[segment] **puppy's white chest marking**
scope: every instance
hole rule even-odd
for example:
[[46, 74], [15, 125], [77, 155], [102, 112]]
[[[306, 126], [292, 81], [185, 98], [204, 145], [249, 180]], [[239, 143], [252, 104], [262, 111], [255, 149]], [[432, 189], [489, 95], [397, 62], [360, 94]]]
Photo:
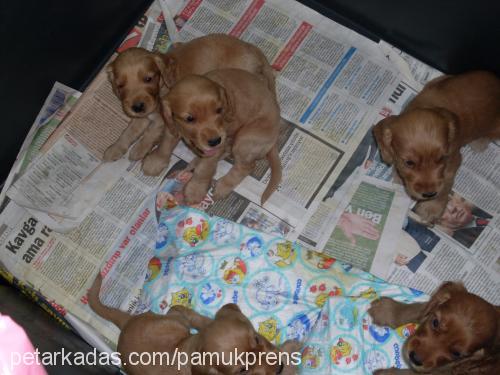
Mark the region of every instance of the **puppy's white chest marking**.
[[154, 113], [150, 113], [147, 117], [149, 120], [154, 122], [155, 121], [159, 120], [161, 117], [159, 113], [157, 112], [152, 112]]

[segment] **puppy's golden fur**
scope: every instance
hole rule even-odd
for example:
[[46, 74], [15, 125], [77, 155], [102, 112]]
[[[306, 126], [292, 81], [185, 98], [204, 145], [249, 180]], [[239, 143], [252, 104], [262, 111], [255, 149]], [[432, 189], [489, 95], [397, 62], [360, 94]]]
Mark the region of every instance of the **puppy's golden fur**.
[[[98, 315], [112, 322], [121, 329], [117, 348], [126, 372], [131, 375], [164, 375], [175, 374], [196, 375], [207, 374], [211, 375], [234, 374], [276, 375], [274, 374], [291, 375], [296, 373], [296, 367], [285, 359], [300, 349], [300, 343], [290, 340], [284, 343], [279, 350], [262, 336], [257, 333], [249, 321], [235, 304], [227, 304], [220, 309], [213, 320], [199, 314], [190, 309], [180, 306], [173, 306], [166, 315], [157, 315], [150, 312], [133, 316], [119, 310], [107, 307], [100, 302], [99, 295], [102, 279], [99, 274], [89, 292], [89, 305]], [[193, 365], [189, 363], [178, 370], [177, 363], [168, 365], [165, 356], [163, 366], [159, 361], [160, 356], [156, 355], [156, 365], [127, 364], [127, 359], [137, 363], [139, 357], [135, 353], [169, 353], [171, 362], [175, 351], [189, 355], [196, 353], [219, 353], [220, 357], [225, 353], [225, 364], [206, 361], [204, 365]], [[234, 353], [235, 349], [240, 353], [275, 353], [276, 358], [281, 358], [280, 363], [265, 362], [252, 364], [245, 373], [245, 366], [235, 361], [228, 365], [229, 353]], [[190, 333], [191, 327], [199, 331], [196, 335]]]
[[267, 157], [271, 170], [270, 182], [262, 195], [263, 204], [278, 185], [281, 179], [281, 168], [277, 143], [280, 126], [280, 112], [274, 91], [271, 91], [265, 79], [243, 70], [235, 69], [214, 70], [204, 76], [188, 76], [178, 82], [162, 101], [162, 111], [165, 121], [172, 129], [169, 133], [173, 135], [164, 154], [168, 154], [181, 137], [200, 158], [194, 162], [196, 166], [192, 178], [185, 187], [184, 193], [186, 204], [199, 203], [207, 194], [219, 160], [229, 154], [234, 157], [234, 164], [230, 171], [217, 182], [213, 197], [217, 200], [225, 197], [247, 176], [254, 170], [256, 161]]
[[434, 225], [441, 216], [446, 206], [456, 172], [461, 162], [460, 148], [473, 141], [500, 138], [500, 81], [494, 74], [478, 71], [455, 76], [443, 76], [432, 81], [416, 96], [399, 116], [391, 116], [381, 121], [374, 127], [373, 131], [381, 152], [381, 156], [386, 163], [394, 165], [410, 196], [417, 200], [416, 211], [425, 223]]
[[[419, 326], [414, 335], [408, 338], [403, 347], [403, 357], [412, 369], [406, 370], [389, 369], [377, 371], [376, 374], [408, 374], [421, 373], [444, 374], [494, 374], [488, 370], [500, 365], [500, 308], [492, 305], [476, 295], [469, 293], [461, 284], [449, 282], [443, 284], [435, 293], [427, 303], [404, 304], [385, 297], [373, 302], [368, 311], [375, 324], [395, 328], [410, 322], [419, 322]], [[471, 372], [462, 372], [466, 368]]]
[[[189, 74], [203, 74], [215, 69], [226, 68], [239, 68], [263, 76], [266, 80], [269, 87], [274, 93], [275, 81], [273, 71], [264, 55], [257, 47], [231, 36], [220, 34], [214, 34], [199, 38], [186, 43], [178, 43], [167, 53], [163, 55], [153, 53], [141, 48], [131, 48], [120, 54], [108, 68], [109, 77], [115, 93], [121, 101], [124, 112], [132, 118], [130, 125], [123, 133], [116, 143], [109, 147], [104, 154], [104, 161], [117, 160], [123, 156], [130, 146], [134, 142], [147, 130], [143, 138], [136, 143], [130, 154], [130, 160], [141, 160], [158, 143], [165, 129], [161, 118], [158, 113], [159, 97], [165, 94], [176, 81]], [[144, 172], [148, 174], [157, 175], [160, 171], [150, 168], [150, 162], [144, 161]], [[158, 163], [153, 162], [154, 166]]]

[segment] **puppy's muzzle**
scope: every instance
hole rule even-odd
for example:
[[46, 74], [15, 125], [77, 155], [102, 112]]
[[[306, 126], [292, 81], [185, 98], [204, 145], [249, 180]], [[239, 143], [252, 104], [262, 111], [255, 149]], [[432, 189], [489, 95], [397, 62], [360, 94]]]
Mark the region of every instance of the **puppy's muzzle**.
[[423, 363], [419, 357], [416, 353], [415, 351], [410, 351], [409, 356], [410, 361], [412, 365], [419, 367], [423, 365]]
[[433, 191], [431, 192], [425, 192], [421, 194], [423, 198], [427, 199], [431, 199], [435, 197], [437, 194], [437, 192]]
[[145, 112], [145, 103], [141, 101], [137, 102], [135, 102], [131, 107], [132, 111], [138, 114]]
[[220, 137], [216, 137], [218, 138], [213, 138], [208, 140], [207, 142], [210, 147], [214, 147], [219, 145], [222, 141], [222, 138]]
[[276, 373], [277, 374], [282, 374], [284, 368], [284, 364], [282, 362], [281, 364], [280, 362], [279, 367]]

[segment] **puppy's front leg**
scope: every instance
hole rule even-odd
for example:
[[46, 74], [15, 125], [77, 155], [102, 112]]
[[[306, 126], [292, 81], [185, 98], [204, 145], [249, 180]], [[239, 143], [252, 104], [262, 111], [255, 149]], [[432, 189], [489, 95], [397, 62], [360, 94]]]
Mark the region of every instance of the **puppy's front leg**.
[[399, 302], [387, 297], [383, 297], [372, 302], [368, 312], [372, 319], [373, 323], [380, 326], [386, 326], [392, 328], [396, 328], [408, 323], [413, 323], [418, 322], [421, 318], [426, 305], [425, 303], [415, 303], [407, 304]]
[[454, 179], [461, 162], [461, 154], [458, 152], [451, 156], [446, 166], [444, 178], [443, 187], [437, 197], [430, 200], [418, 202], [415, 207], [415, 211], [421, 218], [424, 224], [432, 226], [439, 221], [444, 212], [454, 183]]
[[120, 135], [119, 139], [104, 152], [103, 159], [105, 162], [114, 161], [120, 159], [127, 151], [131, 144], [137, 140], [145, 130], [148, 126], [150, 121], [148, 118], [135, 118], [130, 121], [128, 126], [122, 134]]
[[134, 161], [143, 159], [153, 148], [162, 138], [163, 134], [165, 130], [165, 126], [164, 122], [162, 118], [159, 113], [155, 113], [149, 116], [151, 122], [149, 126], [145, 131], [143, 136], [132, 148], [129, 154], [129, 159]]
[[235, 187], [239, 185], [243, 179], [247, 176], [254, 170], [255, 166], [255, 160], [249, 163], [245, 163], [235, 158], [235, 162], [233, 166], [228, 173], [217, 181], [214, 192], [213, 196], [214, 200], [222, 199], [226, 197], [233, 191]]
[[180, 139], [172, 134], [170, 132], [166, 127], [163, 127], [163, 136], [158, 147], [152, 152], [144, 158], [142, 166], [143, 171], [147, 175], [154, 176], [158, 176], [169, 164], [170, 158], [173, 151]]
[[415, 211], [421, 219], [421, 223], [428, 226], [433, 226], [440, 218], [443, 214], [447, 204], [448, 200], [448, 195], [451, 190], [447, 190], [447, 193], [440, 194], [437, 198], [431, 200], [423, 201], [418, 202], [415, 207]]
[[194, 170], [193, 176], [184, 188], [184, 200], [187, 205], [192, 205], [200, 203], [205, 197], [209, 189], [213, 177], [216, 171], [217, 163], [219, 159], [219, 155], [207, 158], [200, 158]]

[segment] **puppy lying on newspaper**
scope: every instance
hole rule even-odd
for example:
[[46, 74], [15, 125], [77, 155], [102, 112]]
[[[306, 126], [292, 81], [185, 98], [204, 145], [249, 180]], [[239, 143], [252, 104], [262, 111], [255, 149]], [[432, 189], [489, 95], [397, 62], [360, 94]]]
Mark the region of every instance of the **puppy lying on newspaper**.
[[410, 103], [400, 115], [389, 117], [381, 121], [372, 130], [379, 146], [382, 158], [388, 164], [394, 164], [395, 168], [402, 179], [409, 195], [417, 201], [416, 211], [424, 223], [431, 225], [437, 222], [445, 210], [454, 181], [455, 175], [461, 163], [460, 147], [475, 141], [482, 142], [500, 138], [500, 80], [493, 74], [481, 70], [460, 75], [439, 77], [428, 83], [424, 88]]
[[162, 114], [170, 132], [166, 133], [156, 152], [148, 156], [148, 160], [156, 162], [159, 170], [165, 168], [171, 153], [181, 138], [199, 156], [191, 163], [195, 167], [192, 179], [186, 184], [184, 191], [185, 203], [189, 205], [200, 203], [206, 196], [217, 168], [218, 161], [229, 155], [233, 156], [234, 164], [228, 173], [217, 181], [213, 195], [214, 200], [225, 198], [240, 182], [254, 170], [256, 161], [265, 158], [269, 161], [271, 173], [268, 185], [262, 194], [262, 205], [279, 185], [282, 173], [277, 141], [280, 129], [280, 110], [274, 90], [270, 90], [268, 83], [263, 77], [238, 69], [223, 69], [210, 72], [205, 75], [191, 75], [180, 80], [162, 100]]

